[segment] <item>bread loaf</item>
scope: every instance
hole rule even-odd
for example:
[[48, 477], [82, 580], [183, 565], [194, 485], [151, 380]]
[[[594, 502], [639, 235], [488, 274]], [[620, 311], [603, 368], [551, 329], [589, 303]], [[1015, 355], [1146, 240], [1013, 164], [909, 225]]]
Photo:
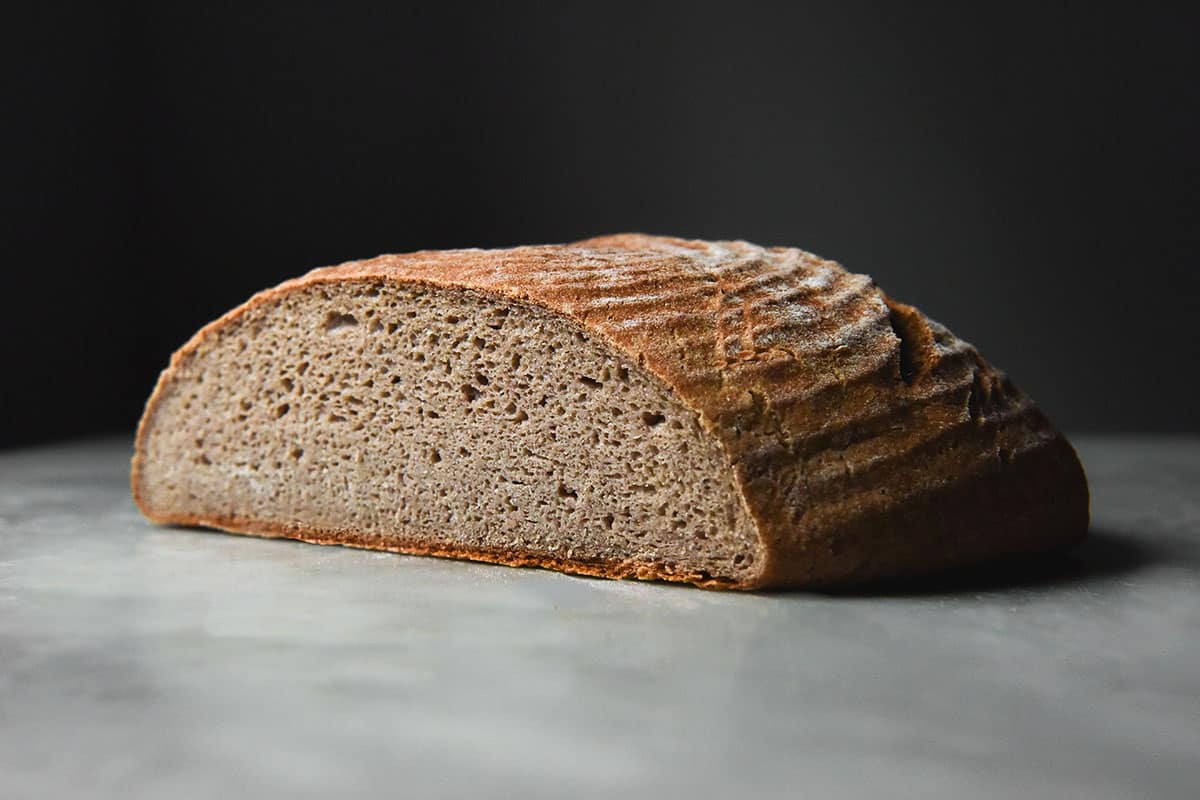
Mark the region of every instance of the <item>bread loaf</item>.
[[313, 542], [546, 567], [588, 575], [681, 581], [712, 587], [831, 586], [920, 573], [1061, 547], [1084, 536], [1088, 523], [1088, 487], [1074, 451], [1033, 404], [971, 347], [912, 307], [890, 300], [868, 279], [802, 250], [619, 234], [569, 245], [392, 254], [318, 270], [267, 290], [205, 327], [174, 355], [147, 404], [137, 435], [131, 482], [136, 502], [150, 520]]

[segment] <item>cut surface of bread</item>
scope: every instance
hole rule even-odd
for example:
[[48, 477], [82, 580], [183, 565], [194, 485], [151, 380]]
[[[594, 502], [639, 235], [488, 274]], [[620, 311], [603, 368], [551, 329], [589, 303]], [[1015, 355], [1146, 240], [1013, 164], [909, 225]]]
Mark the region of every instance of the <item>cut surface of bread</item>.
[[1084, 535], [1089, 513], [1086, 483], [1074, 451], [1025, 396], [971, 348], [909, 306], [891, 301], [867, 279], [801, 250], [623, 234], [565, 246], [413, 253], [322, 269], [263, 292], [205, 328], [173, 356], [148, 403], [138, 432], [132, 478], [134, 498], [151, 520], [397, 551], [549, 567], [589, 575], [675, 580], [715, 587], [826, 586], [915, 574], [1059, 547]]

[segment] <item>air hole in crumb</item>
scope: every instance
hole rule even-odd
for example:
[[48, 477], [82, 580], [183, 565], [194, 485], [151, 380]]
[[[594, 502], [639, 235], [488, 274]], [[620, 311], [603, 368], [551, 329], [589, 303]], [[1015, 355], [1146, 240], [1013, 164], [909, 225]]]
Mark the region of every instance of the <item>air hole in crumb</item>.
[[460, 456], [467, 457], [471, 456], [471, 452], [466, 448], [461, 446], [457, 449]]
[[294, 381], [290, 378], [285, 377], [281, 381], [281, 385], [285, 392], [289, 392], [293, 391], [294, 387]]
[[557, 488], [557, 494], [559, 498], [570, 498], [577, 499], [578, 495], [576, 491], [568, 487], [564, 484], [560, 482]]
[[372, 322], [372, 323], [369, 329], [371, 333], [377, 333], [383, 330], [384, 328], [383, 324], [376, 320]]
[[357, 326], [358, 322], [357, 318], [350, 314], [344, 314], [335, 312], [331, 312], [326, 316], [325, 325], [325, 330], [329, 332], [345, 328]]
[[278, 406], [275, 410], [274, 415], [276, 419], [280, 418], [285, 415], [290, 411], [290, 404], [285, 403]]
[[521, 361], [521, 354], [514, 353], [510, 360], [511, 367], [515, 370], [520, 367]]
[[299, 447], [292, 447], [289, 452], [289, 457], [294, 460], [298, 460], [302, 457], [304, 453], [304, 449]]
[[512, 421], [519, 422], [523, 422], [528, 420], [528, 416], [525, 411], [521, 410], [516, 415]]
[[465, 384], [459, 388], [464, 398], [467, 402], [471, 402], [478, 398], [480, 394], [479, 390], [475, 387], [469, 384]]
[[592, 389], [601, 388], [603, 384], [599, 381], [588, 376], [579, 376], [578, 381], [582, 384]]
[[606, 529], [611, 530], [613, 526], [615, 519], [614, 515], [610, 513], [611, 514], [606, 514], [603, 518], [603, 523]]
[[337, 414], [330, 414], [328, 417], [328, 421], [332, 423], [343, 422], [345, 421], [345, 417]]
[[441, 462], [442, 458], [439, 450], [433, 449], [430, 454], [430, 462], [435, 464]]
[[654, 427], [659, 425], [666, 421], [665, 415], [658, 413], [643, 412], [641, 416], [643, 423], [650, 427]]
[[476, 372], [475, 376], [476, 382], [483, 386], [486, 386], [490, 384], [490, 380], [487, 376], [480, 372]]
[[629, 379], [629, 375], [628, 370], [625, 366], [617, 366], [617, 376], [618, 380], [624, 383], [628, 383]]

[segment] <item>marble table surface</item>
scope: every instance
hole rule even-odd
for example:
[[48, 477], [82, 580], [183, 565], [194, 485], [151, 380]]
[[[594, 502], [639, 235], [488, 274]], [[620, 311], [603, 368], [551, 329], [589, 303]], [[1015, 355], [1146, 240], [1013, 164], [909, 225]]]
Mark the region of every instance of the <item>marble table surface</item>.
[[1081, 438], [1077, 442], [1092, 483], [1094, 525], [1086, 545], [1041, 565], [852, 595], [718, 593], [676, 586], [575, 578], [552, 573], [157, 527], [141, 519], [126, 490], [129, 440], [103, 440], [0, 453], [0, 798], [464, 797], [1189, 798], [1200, 795], [1200, 438]]

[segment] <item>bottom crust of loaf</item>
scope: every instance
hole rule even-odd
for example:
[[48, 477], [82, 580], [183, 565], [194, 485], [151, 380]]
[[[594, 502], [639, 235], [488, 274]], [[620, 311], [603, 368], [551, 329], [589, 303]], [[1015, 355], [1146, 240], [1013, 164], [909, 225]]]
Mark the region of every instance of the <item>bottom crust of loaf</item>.
[[436, 544], [398, 534], [381, 535], [354, 531], [339, 531], [304, 528], [287, 524], [180, 515], [176, 516], [154, 516], [150, 520], [158, 524], [208, 528], [239, 535], [287, 539], [320, 545], [335, 545], [407, 555], [475, 561], [517, 567], [534, 567], [589, 577], [684, 583], [710, 589], [747, 589], [758, 588], [696, 572], [673, 569], [666, 565], [635, 561], [610, 561], [555, 557], [527, 552]]
[[[783, 585], [747, 585], [687, 571], [668, 571], [661, 565], [631, 561], [595, 561], [550, 557], [538, 554], [437, 545], [397, 536], [384, 537], [350, 531], [340, 532], [296, 529], [289, 526], [269, 523], [245, 523], [188, 517], [176, 519], [153, 519], [157, 523], [184, 527], [213, 529], [231, 534], [298, 541], [318, 545], [334, 545], [406, 555], [473, 561], [515, 567], [545, 569], [574, 575], [606, 579], [652, 581], [688, 584], [706, 589], [774, 592], [800, 589], [810, 591], [835, 590], [844, 592], [932, 575], [947, 574], [954, 569], [1011, 563], [1024, 556], [1035, 555], [1033, 550], [998, 555], [990, 554], [962, 562], [944, 563], [924, 571], [909, 571], [899, 575], [877, 576], [873, 579], [845, 579], [794, 587]], [[1049, 552], [1065, 549], [1079, 543], [1084, 537], [1080, 536], [1046, 543], [1035, 552]]]

